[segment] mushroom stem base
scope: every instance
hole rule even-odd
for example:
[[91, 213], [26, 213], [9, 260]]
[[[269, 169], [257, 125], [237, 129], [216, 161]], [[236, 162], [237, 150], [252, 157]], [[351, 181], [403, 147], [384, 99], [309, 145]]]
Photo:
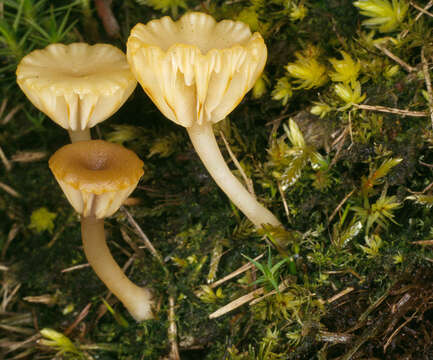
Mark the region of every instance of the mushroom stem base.
[[90, 130], [91, 129], [87, 128], [83, 130], [78, 130], [72, 131], [74, 130], [68, 130], [69, 135], [72, 143], [80, 141], [86, 141], [91, 140], [91, 135]]
[[278, 219], [267, 209], [257, 201], [253, 195], [249, 193], [236, 177], [232, 173], [228, 167], [221, 153], [215, 138], [211, 123], [207, 122], [201, 125], [196, 124], [191, 127], [187, 128], [188, 133], [196, 151], [206, 168], [217, 184], [237, 207], [259, 228], [267, 224], [277, 227], [282, 226]]
[[104, 283], [107, 287], [123, 304], [128, 310], [135, 320], [140, 321], [154, 318], [152, 310], [153, 305], [152, 294], [150, 290], [137, 286], [128, 279], [113, 258], [106, 242], [103, 219], [97, 219], [95, 216], [81, 217], [81, 228], [83, 245], [85, 254], [90, 264], [97, 275]]

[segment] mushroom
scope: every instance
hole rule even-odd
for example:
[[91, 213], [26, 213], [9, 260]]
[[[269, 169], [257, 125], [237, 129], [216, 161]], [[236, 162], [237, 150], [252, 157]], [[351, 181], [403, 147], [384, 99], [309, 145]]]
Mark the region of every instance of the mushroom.
[[133, 284], [125, 275], [113, 258], [106, 243], [104, 228], [104, 218], [116, 212], [122, 203], [135, 188], [143, 172], [142, 168], [143, 163], [135, 153], [119, 145], [99, 140], [74, 142], [61, 148], [49, 159], [49, 166], [59, 184], [72, 206], [81, 216], [81, 229], [84, 252], [90, 264], [98, 276], [108, 288], [124, 305], [137, 321], [153, 318], [152, 308], [153, 304], [151, 291]]
[[74, 43], [67, 45], [57, 43], [49, 45], [45, 49], [33, 51], [22, 59], [17, 68], [16, 72], [18, 85], [33, 104], [37, 108], [59, 125], [69, 131], [72, 142], [83, 140], [90, 140], [90, 128], [108, 118], [120, 108], [136, 87], [136, 81], [129, 68], [125, 55], [120, 49], [108, 44], [101, 44], [91, 45], [84, 43]]
[[268, 224], [281, 227], [279, 220], [253, 197], [231, 172], [222, 156], [213, 132], [212, 125], [226, 117], [239, 103], [247, 92], [251, 89], [263, 70], [267, 56], [267, 49], [262, 37], [259, 33], [252, 34], [248, 26], [238, 21], [224, 20], [218, 23], [210, 15], [191, 11], [174, 23], [170, 17], [153, 20], [145, 25], [139, 23], [132, 30], [127, 43], [127, 58], [133, 73], [147, 94], [166, 117], [176, 123], [185, 127], [198, 154], [207, 169], [218, 185], [238, 208], [258, 227]]

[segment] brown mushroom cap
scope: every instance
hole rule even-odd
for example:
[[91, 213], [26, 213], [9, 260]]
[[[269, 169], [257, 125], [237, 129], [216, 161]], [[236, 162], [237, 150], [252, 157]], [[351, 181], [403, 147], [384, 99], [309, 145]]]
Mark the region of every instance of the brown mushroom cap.
[[100, 140], [91, 140], [69, 144], [59, 149], [49, 160], [49, 166], [55, 177], [71, 204], [77, 212], [84, 216], [89, 216], [93, 215], [100, 218], [112, 215], [135, 188], [140, 178], [143, 174], [143, 163], [135, 153], [119, 145]]

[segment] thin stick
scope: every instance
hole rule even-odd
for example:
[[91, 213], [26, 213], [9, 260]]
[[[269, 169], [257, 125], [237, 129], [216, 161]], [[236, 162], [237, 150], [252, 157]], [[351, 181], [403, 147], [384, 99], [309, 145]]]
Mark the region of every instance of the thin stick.
[[403, 109], [392, 108], [381, 106], [376, 106], [360, 104], [354, 104], [355, 107], [362, 110], [378, 111], [379, 112], [389, 113], [406, 116], [417, 117], [426, 117], [430, 115], [427, 112], [417, 111], [401, 110]]
[[415, 70], [417, 69], [413, 67], [405, 62], [401, 59], [395, 55], [390, 51], [386, 48], [382, 46], [379, 44], [375, 44], [374, 46], [381, 51], [387, 56], [396, 62], [401, 66], [407, 70], [409, 72], [417, 71]]
[[10, 347], [9, 345], [7, 352], [6, 350], [6, 354], [17, 350], [18, 349], [23, 347], [28, 344], [33, 342], [36, 341], [41, 338], [41, 335], [38, 333], [30, 337], [23, 341], [19, 342], [14, 342]]
[[432, 88], [431, 79], [428, 67], [428, 64], [426, 60], [424, 52], [425, 48], [423, 47], [421, 50], [421, 57], [422, 67], [426, 85], [428, 95], [428, 99], [429, 109], [432, 126], [433, 128], [433, 93]]
[[433, 17], [433, 14], [429, 12], [425, 9], [423, 8], [411, 1], [410, 4], [412, 6], [418, 10], [421, 11], [419, 12], [428, 16]]
[[10, 171], [12, 166], [11, 165], [10, 161], [8, 160], [1, 147], [0, 148], [0, 158], [4, 165], [7, 171]]
[[1, 309], [4, 313], [6, 310], [7, 306], [11, 300], [13, 298], [20, 288], [22, 284], [20, 283], [18, 283], [15, 288], [14, 288], [10, 294], [8, 294], [7, 287], [3, 297], [1, 307]]
[[412, 244], [423, 245], [433, 245], [433, 240], [418, 240], [420, 241], [415, 241], [411, 242]]
[[[268, 297], [277, 293], [277, 290], [272, 290], [272, 291], [260, 297], [255, 299], [248, 304], [251, 306], [252, 306], [263, 300]], [[289, 285], [290, 283], [290, 279], [285, 279], [280, 285], [279, 283], [278, 290], [279, 292], [283, 292]]]
[[326, 301], [329, 303], [329, 304], [333, 302], [346, 295], [354, 290], [354, 288], [353, 287], [349, 287], [344, 290], [333, 296]]
[[6, 108], [6, 106], [8, 102], [8, 98], [4, 98], [2, 102], [1, 101], [0, 110], [0, 118], [4, 117], [3, 116], [3, 114]]
[[25, 151], [23, 152], [19, 152], [13, 155], [12, 154], [11, 161], [13, 162], [26, 163], [38, 161], [48, 156], [47, 152], [37, 151]]
[[[429, 8], [433, 6], [433, 0], [428, 1], [430, 2], [422, 9], [427, 11]], [[402, 32], [401, 32], [400, 36], [402, 39], [406, 37], [409, 31], [409, 29], [407, 29]], [[423, 12], [419, 12], [415, 18], [415, 20], [414, 22], [418, 21], [423, 14]]]
[[95, 5], [98, 15], [102, 22], [105, 30], [110, 37], [116, 38], [120, 37], [120, 27], [115, 17], [111, 8], [112, 0], [95, 0]]
[[418, 313], [418, 308], [412, 315], [395, 330], [388, 339], [385, 344], [383, 348], [383, 350], [385, 353], [392, 340], [401, 330], [401, 329], [409, 323]]
[[331, 145], [331, 148], [333, 148], [344, 139], [349, 129], [348, 125], [338, 136], [333, 142]]
[[19, 223], [14, 223], [8, 233], [8, 235], [6, 243], [5, 243], [1, 252], [1, 258], [2, 260], [5, 259], [5, 256], [8, 249], [13, 240], [14, 240], [20, 229], [20, 226], [17, 224]]
[[122, 227], [120, 229], [123, 240], [130, 246], [137, 255], [143, 256], [144, 254], [143, 250], [138, 247], [137, 245], [126, 232], [126, 228]]
[[[217, 281], [213, 283], [208, 285], [210, 288], [214, 288], [231, 279], [254, 267], [254, 263], [248, 262], [239, 268], [228, 275]], [[256, 261], [260, 259], [265, 255], [263, 254], [262, 254], [253, 259]]]
[[2, 264], [0, 264], [0, 271], [8, 271], [9, 269], [10, 268]]
[[223, 315], [243, 305], [248, 302], [252, 301], [255, 297], [263, 294], [264, 292], [264, 288], [259, 288], [233, 301], [226, 305], [209, 315], [209, 319], [214, 319]]
[[280, 195], [282, 199], [283, 205], [286, 215], [287, 219], [290, 220], [290, 214], [286, 198], [285, 197], [284, 192], [283, 190], [280, 182], [278, 182], [278, 188]]
[[150, 252], [163, 264], [164, 264], [163, 260], [161, 256], [154, 247], [153, 245], [147, 236], [129, 212], [124, 206], [121, 206], [121, 210], [125, 213], [129, 222], [136, 230], [139, 235], [142, 239], [145, 245]]
[[349, 111], [348, 115], [349, 125], [349, 131], [351, 142], [351, 146], [350, 144], [349, 149], [351, 148], [354, 142], [353, 141], [352, 123], [352, 119], [351, 121], [352, 115], [351, 117], [352, 111]]
[[61, 273], [65, 273], [73, 271], [78, 270], [89, 267], [91, 265], [87, 263], [85, 264], [81, 264], [77, 265], [61, 270]]
[[219, 133], [231, 158], [236, 167], [240, 173], [247, 187], [247, 189], [254, 198], [256, 198], [256, 197], [252, 180], [246, 175], [241, 165], [238, 161], [231, 149], [222, 131], [219, 132]]
[[366, 320], [371, 313], [382, 304], [389, 295], [391, 292], [391, 290], [395, 284], [396, 283], [392, 283], [388, 288], [375, 302], [371, 304], [363, 314], [362, 313], [358, 319], [358, 322], [362, 322]]
[[83, 309], [72, 324], [64, 331], [64, 335], [66, 336], [70, 334], [88, 314], [90, 309], [92, 305], [92, 303], [88, 303]]
[[343, 333], [334, 333], [321, 330], [319, 330], [318, 336], [319, 340], [323, 342], [327, 342], [332, 344], [343, 343], [348, 343], [352, 342], [355, 336], [351, 334]]
[[50, 306], [52, 306], [56, 304], [57, 300], [55, 295], [45, 294], [44, 295], [34, 296], [29, 296], [23, 297], [23, 300], [27, 302], [33, 303], [44, 304]]
[[330, 223], [333, 219], [337, 213], [341, 208], [344, 204], [350, 197], [355, 191], [355, 189], [354, 188], [351, 192], [346, 195], [343, 199], [337, 206], [331, 215], [328, 221]]
[[11, 187], [10, 186], [5, 184], [1, 182], [0, 183], [0, 188], [7, 192], [8, 193], [12, 196], [20, 199], [21, 195]]
[[[424, 162], [420, 160], [418, 161], [421, 165], [431, 168], [433, 168], [433, 164], [429, 164]], [[412, 192], [410, 193], [414, 193], [416, 192]]]
[[171, 349], [169, 357], [170, 360], [180, 360], [180, 355], [177, 340], [177, 328], [174, 309], [175, 305], [174, 297], [173, 296], [169, 296], [169, 314], [168, 316], [169, 320], [168, 337]]
[[23, 106], [22, 104], [15, 106], [4, 118], [2, 122], [3, 125], [7, 124], [13, 117]]

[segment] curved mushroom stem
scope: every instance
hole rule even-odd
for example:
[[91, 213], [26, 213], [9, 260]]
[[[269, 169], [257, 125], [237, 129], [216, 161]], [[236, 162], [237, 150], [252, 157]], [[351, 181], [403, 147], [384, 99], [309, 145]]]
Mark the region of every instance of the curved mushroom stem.
[[69, 135], [72, 143], [80, 141], [86, 141], [91, 140], [90, 128], [87, 128], [83, 130], [78, 130], [72, 131], [74, 130], [68, 130]]
[[202, 125], [195, 124], [191, 127], [187, 128], [188, 133], [195, 149], [200, 158], [210, 174], [218, 185], [235, 205], [259, 228], [267, 224], [274, 226], [282, 226], [278, 219], [267, 209], [258, 202], [245, 188], [240, 182], [232, 173], [228, 167], [221, 153], [215, 138], [211, 123], [206, 122]]
[[128, 310], [135, 320], [140, 321], [154, 318], [152, 310], [153, 302], [151, 293], [148, 289], [137, 286], [128, 279], [113, 258], [108, 247], [107, 247], [104, 229], [104, 220], [92, 216], [81, 218], [81, 228], [84, 251], [89, 263], [99, 278], [104, 282], [107, 287], [123, 304]]

